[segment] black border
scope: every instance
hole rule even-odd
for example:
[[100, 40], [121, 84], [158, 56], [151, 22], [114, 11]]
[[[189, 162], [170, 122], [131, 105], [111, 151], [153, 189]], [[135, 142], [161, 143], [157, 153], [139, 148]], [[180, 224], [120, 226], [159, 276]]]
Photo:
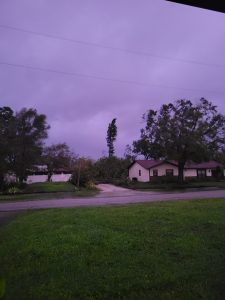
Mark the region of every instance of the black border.
[[192, 6], [205, 9], [211, 10], [223, 13], [225, 13], [225, 1], [223, 0], [212, 0], [208, 1], [204, 0], [199, 1], [187, 0], [181, 1], [167, 0], [165, 1], [181, 4]]

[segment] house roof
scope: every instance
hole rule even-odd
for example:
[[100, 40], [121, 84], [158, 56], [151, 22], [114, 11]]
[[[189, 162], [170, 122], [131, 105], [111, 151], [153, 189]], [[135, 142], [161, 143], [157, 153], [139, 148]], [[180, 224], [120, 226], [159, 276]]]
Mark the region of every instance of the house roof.
[[146, 169], [150, 169], [155, 167], [164, 163], [169, 163], [173, 165], [177, 165], [178, 164], [174, 161], [157, 160], [137, 160], [135, 161], [134, 161], [132, 165], [136, 162], [144, 168]]
[[186, 163], [185, 168], [192, 169], [211, 169], [215, 168], [219, 166], [219, 167], [223, 167], [223, 165], [222, 164], [215, 161], [211, 161], [199, 163], [191, 162], [191, 161]]
[[[137, 160], [133, 162], [130, 167], [135, 163], [137, 163], [141, 166], [146, 169], [150, 169], [158, 166], [162, 164], [167, 163], [173, 165], [178, 166], [178, 164], [176, 161], [172, 160]], [[212, 169], [218, 167], [218, 166], [223, 167], [223, 165], [215, 161], [211, 161], [199, 163], [196, 163], [192, 161], [190, 161], [185, 164], [185, 169]]]

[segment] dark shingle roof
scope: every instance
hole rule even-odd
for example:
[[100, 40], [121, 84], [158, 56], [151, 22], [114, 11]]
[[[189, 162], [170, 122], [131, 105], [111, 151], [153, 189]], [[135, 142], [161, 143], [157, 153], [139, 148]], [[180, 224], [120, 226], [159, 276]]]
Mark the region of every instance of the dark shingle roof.
[[146, 169], [150, 169], [155, 167], [164, 163], [168, 163], [172, 165], [177, 165], [177, 163], [176, 162], [171, 160], [172, 161], [162, 160], [137, 160], [134, 162], [136, 162], [144, 168]]
[[[186, 169], [212, 169], [218, 167], [223, 167], [223, 165], [215, 161], [211, 161], [199, 163], [195, 163], [195, 162], [190, 161], [186, 163], [185, 168]], [[177, 166], [178, 165], [176, 161], [170, 160], [137, 160], [133, 162], [135, 163], [136, 162], [144, 168], [146, 169], [150, 169], [155, 167], [161, 164], [166, 163]]]
[[211, 161], [199, 163], [191, 162], [191, 161], [186, 163], [185, 168], [194, 169], [211, 169], [215, 168], [219, 166], [219, 167], [223, 167], [223, 165], [215, 161]]

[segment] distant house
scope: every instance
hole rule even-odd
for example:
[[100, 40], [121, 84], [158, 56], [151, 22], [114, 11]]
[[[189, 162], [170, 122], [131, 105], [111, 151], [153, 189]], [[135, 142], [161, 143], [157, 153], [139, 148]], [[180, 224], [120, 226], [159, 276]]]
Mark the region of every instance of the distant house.
[[[129, 167], [129, 176], [130, 180], [137, 181], [146, 182], [151, 181], [152, 177], [163, 176], [178, 176], [178, 165], [176, 161], [164, 160], [135, 160]], [[198, 163], [190, 162], [186, 163], [184, 170], [184, 178], [188, 178], [194, 177], [203, 178], [215, 176], [215, 172], [218, 167], [223, 168], [223, 165], [215, 161], [210, 161], [208, 162]]]
[[[39, 166], [34, 166], [34, 170], [30, 170], [29, 174], [27, 177], [26, 183], [33, 183], [44, 182], [48, 181], [48, 172], [47, 165], [37, 165]], [[54, 170], [53, 174], [51, 177], [51, 181], [54, 182], [67, 182], [70, 178], [72, 174], [73, 173], [69, 170], [66, 170], [62, 168], [59, 169], [55, 170]]]
[[[48, 180], [48, 174], [47, 165], [36, 165], [31, 169], [29, 170], [27, 178], [26, 183], [30, 184], [32, 183], [47, 182]], [[71, 170], [66, 170], [61, 168], [61, 169], [54, 170], [51, 180], [53, 182], [67, 182], [71, 178], [72, 172]], [[12, 173], [11, 173], [6, 176], [6, 180], [9, 182], [15, 182], [16, 180], [16, 176]]]

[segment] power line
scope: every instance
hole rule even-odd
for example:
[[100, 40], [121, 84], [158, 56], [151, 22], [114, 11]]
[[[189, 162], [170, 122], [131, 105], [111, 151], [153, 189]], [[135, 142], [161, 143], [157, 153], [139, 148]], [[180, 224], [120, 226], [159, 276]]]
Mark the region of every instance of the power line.
[[210, 63], [202, 62], [194, 60], [190, 60], [171, 57], [169, 56], [165, 56], [152, 53], [143, 51], [140, 51], [124, 48], [109, 46], [97, 43], [90, 42], [79, 40], [68, 38], [61, 36], [48, 34], [30, 30], [20, 28], [11, 26], [5, 25], [0, 24], [0, 28], [3, 28], [9, 30], [26, 33], [30, 34], [47, 38], [65, 41], [74, 43], [82, 45], [111, 50], [126, 53], [128, 53], [140, 56], [153, 57], [160, 59], [168, 60], [183, 63], [193, 64], [200, 65], [208, 67], [225, 68], [225, 65], [214, 64]]
[[59, 74], [69, 76], [73, 76], [91, 79], [109, 81], [118, 83], [135, 85], [139, 86], [152, 87], [168, 89], [175, 89], [187, 91], [192, 91], [204, 93], [216, 93], [216, 91], [203, 90], [186, 88], [182, 87], [169, 86], [158, 84], [152, 84], [135, 81], [123, 80], [115, 78], [111, 78], [107, 77], [92, 75], [80, 73], [72, 72], [65, 71], [53, 69], [33, 66], [21, 64], [12, 63], [6, 62], [1, 62], [0, 60], [0, 65], [4, 65], [9, 67], [13, 67], [26, 69], [36, 71], [46, 72]]

